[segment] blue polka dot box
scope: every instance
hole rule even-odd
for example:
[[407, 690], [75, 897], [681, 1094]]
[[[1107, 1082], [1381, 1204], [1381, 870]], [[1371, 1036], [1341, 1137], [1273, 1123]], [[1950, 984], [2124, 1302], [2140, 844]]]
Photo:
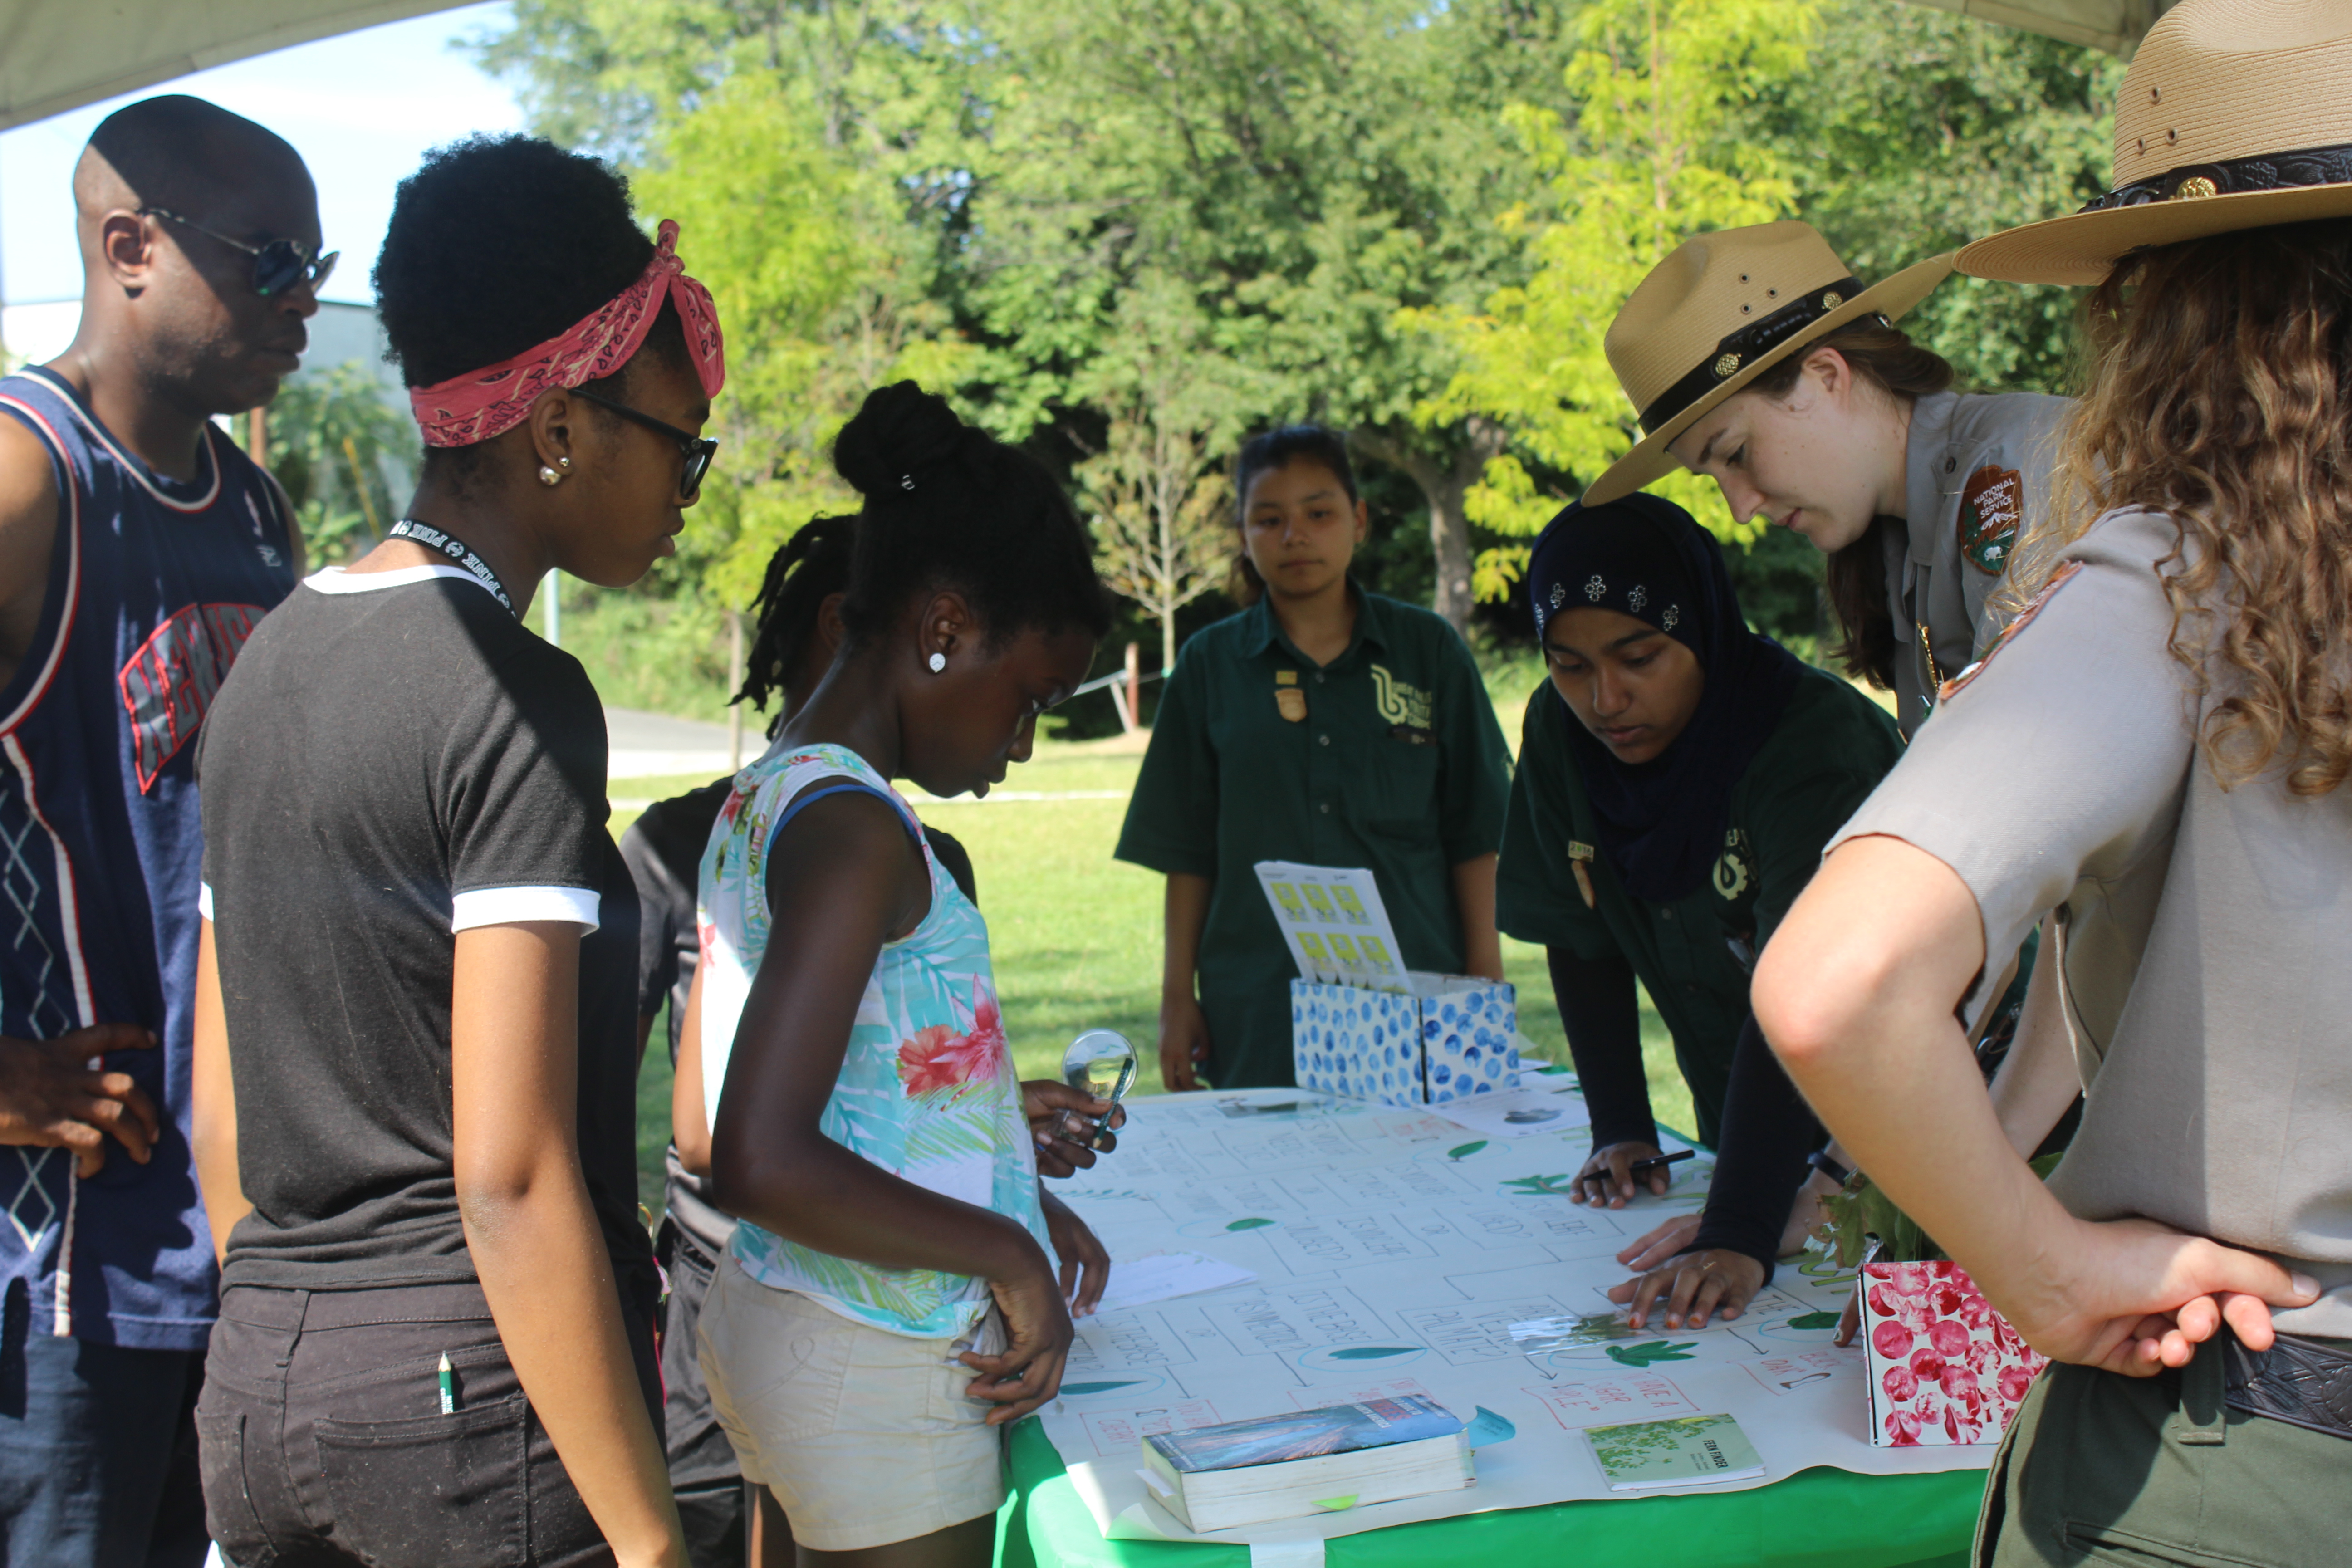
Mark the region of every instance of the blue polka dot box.
[[1343, 1097], [1402, 1106], [1443, 1103], [1517, 1086], [1516, 994], [1511, 984], [1460, 977], [1414, 974], [1412, 994], [1293, 980], [1291, 985], [1295, 1071], [1299, 1087]]

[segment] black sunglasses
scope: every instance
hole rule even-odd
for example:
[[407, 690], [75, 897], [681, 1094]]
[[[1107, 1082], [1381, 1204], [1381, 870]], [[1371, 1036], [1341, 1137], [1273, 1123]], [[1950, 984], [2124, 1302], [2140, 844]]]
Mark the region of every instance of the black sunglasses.
[[695, 500], [719, 444], [717, 439], [697, 437], [635, 409], [577, 387], [573, 395], [677, 442], [685, 459], [677, 497], [682, 503]]
[[151, 206], [137, 209], [140, 216], [159, 217], [181, 225], [248, 255], [252, 259], [251, 283], [256, 293], [266, 298], [281, 292], [306, 278], [314, 289], [324, 282], [339, 259], [339, 251], [320, 255], [305, 243], [289, 238], [274, 238], [257, 247], [220, 233], [167, 209]]

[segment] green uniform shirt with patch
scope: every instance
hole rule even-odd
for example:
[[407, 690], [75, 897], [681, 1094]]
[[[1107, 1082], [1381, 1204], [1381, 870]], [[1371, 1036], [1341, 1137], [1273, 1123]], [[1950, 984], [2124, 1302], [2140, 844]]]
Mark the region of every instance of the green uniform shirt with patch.
[[1507, 747], [1471, 653], [1443, 617], [1399, 601], [1360, 591], [1355, 637], [1347, 651], [1320, 670], [1295, 649], [1264, 603], [1203, 629], [1188, 641], [1167, 684], [1115, 855], [1158, 871], [1210, 877], [1214, 884], [1198, 961], [1198, 985], [1213, 1055], [1205, 1076], [1220, 1089], [1293, 1084], [1289, 983], [1297, 973], [1252, 868], [1266, 858], [1373, 871], [1409, 969], [1459, 973], [1465, 960], [1451, 868], [1497, 849], [1511, 772]]
[[1673, 1037], [1678, 1063], [1691, 1090], [1700, 1142], [1716, 1146], [1734, 1043], [1749, 1012], [1748, 976], [1754, 958], [1816, 868], [1825, 845], [1868, 796], [1902, 753], [1899, 732], [1883, 710], [1842, 679], [1808, 668], [1773, 731], [1734, 788], [1726, 845], [1706, 885], [1669, 903], [1639, 901], [1627, 893], [1603, 854], [1583, 861], [1595, 900], [1589, 907], [1574, 873], [1571, 847], [1597, 847], [1600, 833], [1569, 739], [1577, 719], [1547, 682], [1528, 701], [1517, 774], [1512, 788], [1498, 872], [1498, 922], [1503, 931], [1526, 942], [1564, 948], [1587, 960], [1622, 954], [1644, 986]]

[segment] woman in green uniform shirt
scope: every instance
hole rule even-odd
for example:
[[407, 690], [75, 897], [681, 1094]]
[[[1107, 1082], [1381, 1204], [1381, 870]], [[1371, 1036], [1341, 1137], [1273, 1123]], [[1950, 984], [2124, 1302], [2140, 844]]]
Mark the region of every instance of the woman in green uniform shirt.
[[1756, 1032], [1748, 1001], [1748, 970], [1835, 832], [1897, 760], [1902, 742], [1885, 713], [1844, 681], [1808, 667], [1745, 624], [1717, 545], [1680, 507], [1639, 493], [1601, 507], [1570, 506], [1548, 527], [1530, 556], [1528, 581], [1549, 680], [1530, 698], [1501, 859], [1497, 901], [1502, 930], [1546, 947], [1558, 1003], [1592, 1119], [1592, 1150], [1575, 1181], [1575, 1200], [1621, 1209], [1636, 1193], [1632, 1163], [1661, 1152], [1643, 1075], [1635, 988], [1638, 977], [1667, 1025], [1693, 1100], [1698, 1139], [1721, 1153], [1708, 1203], [1699, 1221], [1671, 1220], [1620, 1254], [1645, 1274], [1612, 1292], [1640, 1326], [1661, 1298], [1669, 1329], [1736, 1315], [1769, 1279], [1820, 1130]]
[[1444, 620], [1428, 611], [1360, 589], [1348, 571], [1369, 522], [1340, 436], [1323, 427], [1297, 425], [1258, 436], [1242, 448], [1236, 476], [1244, 577], [1260, 592], [1255, 604], [1192, 637], [1167, 683], [1116, 856], [1168, 875], [1160, 1044], [1163, 1081], [1172, 1090], [1293, 1084], [1289, 983], [1296, 972], [1252, 868], [1267, 858], [1372, 870], [1409, 969], [1502, 977], [1494, 911], [1495, 862], [1510, 771], [1508, 752], [1470, 651]]

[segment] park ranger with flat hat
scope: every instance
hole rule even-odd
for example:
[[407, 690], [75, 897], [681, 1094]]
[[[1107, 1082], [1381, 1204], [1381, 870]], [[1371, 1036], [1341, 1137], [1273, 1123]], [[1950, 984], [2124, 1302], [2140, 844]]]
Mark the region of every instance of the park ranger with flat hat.
[[1951, 256], [1930, 258], [1865, 289], [1810, 225], [1783, 222], [1703, 234], [1676, 247], [1636, 289], [1608, 330], [1606, 351], [1645, 431], [1642, 441], [1588, 489], [1587, 505], [1616, 500], [1680, 468], [1716, 479], [1734, 516], [1794, 529], [1826, 554], [1829, 594], [1845, 639], [1838, 653], [1848, 672], [1895, 691], [1902, 731], [1915, 733], [1942, 684], [1986, 650], [2003, 623], [1992, 602], [2012, 553], [2049, 510], [2057, 432], [2071, 405], [2041, 394], [1967, 395], [1951, 392], [1952, 366], [1893, 325], [1952, 273]]

